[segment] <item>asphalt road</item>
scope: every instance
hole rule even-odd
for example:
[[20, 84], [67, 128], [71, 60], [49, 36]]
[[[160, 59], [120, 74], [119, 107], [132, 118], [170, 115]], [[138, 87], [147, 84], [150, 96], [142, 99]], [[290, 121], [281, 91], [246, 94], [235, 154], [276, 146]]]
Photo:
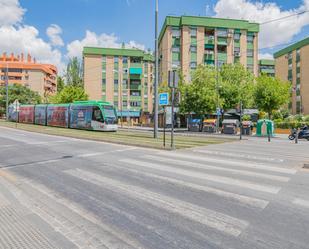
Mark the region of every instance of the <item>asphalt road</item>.
[[39, 134], [0, 127], [0, 248], [113, 248], [189, 249], [222, 248], [304, 249], [309, 247], [309, 170], [302, 169], [303, 163], [309, 161], [309, 143], [303, 140], [297, 145], [287, 140], [275, 139], [270, 143], [263, 139], [252, 138], [248, 140], [173, 152], [154, 150]]

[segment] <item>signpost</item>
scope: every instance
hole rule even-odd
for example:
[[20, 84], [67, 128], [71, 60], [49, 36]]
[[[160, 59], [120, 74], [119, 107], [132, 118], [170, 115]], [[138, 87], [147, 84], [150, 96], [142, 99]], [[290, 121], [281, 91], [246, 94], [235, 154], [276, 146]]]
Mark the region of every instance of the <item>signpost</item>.
[[159, 104], [161, 107], [162, 105], [164, 110], [163, 125], [163, 145], [165, 148], [165, 131], [167, 118], [166, 117], [166, 107], [169, 103], [169, 93], [160, 93], [159, 98]]
[[179, 77], [177, 71], [173, 70], [174, 71], [169, 71], [168, 76], [168, 86], [172, 89], [171, 104], [172, 105], [171, 110], [172, 119], [171, 136], [171, 149], [173, 150], [175, 149], [174, 140], [174, 111], [175, 89], [179, 88], [178, 87]]

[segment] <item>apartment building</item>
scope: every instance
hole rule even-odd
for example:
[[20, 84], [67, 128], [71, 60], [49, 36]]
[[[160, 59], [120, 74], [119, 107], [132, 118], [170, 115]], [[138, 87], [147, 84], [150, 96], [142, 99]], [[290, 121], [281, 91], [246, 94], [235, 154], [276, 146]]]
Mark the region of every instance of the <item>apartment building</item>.
[[259, 60], [259, 73], [260, 75], [265, 74], [268, 76], [273, 77], [275, 77], [275, 61], [270, 59], [263, 59]]
[[278, 51], [274, 54], [275, 60], [275, 75], [282, 80], [291, 82], [292, 86], [291, 101], [289, 107], [293, 114], [309, 114], [309, 37]]
[[153, 74], [154, 68], [152, 55], [141, 50], [136, 49], [116, 48], [107, 48], [85, 47], [83, 50], [84, 76], [84, 87], [90, 99], [107, 101], [113, 103], [118, 110], [118, 116], [121, 117], [140, 118], [143, 113], [152, 113], [153, 107]]
[[168, 70], [181, 69], [187, 81], [191, 80], [191, 72], [200, 64], [205, 64], [219, 67], [225, 63], [234, 63], [239, 62], [256, 75], [258, 75], [258, 42], [259, 24], [250, 22], [243, 20], [226, 19], [206, 17], [190, 16], [181, 16], [179, 17], [167, 16], [159, 36], [160, 73], [160, 82], [167, 81]]
[[35, 59], [31, 59], [33, 58], [28, 53], [27, 58], [24, 58], [24, 54], [14, 56], [13, 52], [9, 57], [6, 53], [2, 53], [4, 54], [0, 57], [0, 85], [6, 85], [6, 73], [8, 70], [8, 84], [20, 84], [28, 87], [32, 90], [38, 92], [42, 98], [46, 98], [47, 96], [55, 94], [57, 90], [57, 69], [54, 65], [37, 63]]

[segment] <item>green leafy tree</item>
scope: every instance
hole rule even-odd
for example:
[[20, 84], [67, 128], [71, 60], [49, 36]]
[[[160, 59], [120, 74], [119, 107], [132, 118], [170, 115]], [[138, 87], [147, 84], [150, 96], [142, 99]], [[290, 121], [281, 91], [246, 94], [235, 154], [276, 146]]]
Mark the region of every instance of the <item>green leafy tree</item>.
[[193, 112], [199, 115], [204, 115], [205, 113], [209, 113], [215, 111], [216, 107], [217, 94], [216, 87], [216, 72], [213, 68], [203, 65], [199, 65], [195, 72], [193, 73], [192, 78], [192, 82], [189, 84], [181, 84], [180, 87], [181, 94], [180, 111], [183, 113], [191, 113]]
[[227, 64], [223, 65], [220, 71], [219, 85], [218, 89], [221, 102], [221, 108], [226, 111], [226, 110], [236, 108], [242, 100], [243, 108], [248, 108], [252, 107], [253, 103], [254, 85], [254, 75], [248, 71], [241, 64], [238, 63], [234, 64]]
[[[12, 84], [14, 85], [9, 85], [9, 104], [13, 103], [16, 99], [22, 104], [38, 104], [42, 101], [40, 96], [37, 92], [33, 91], [27, 87], [19, 84]], [[0, 115], [4, 114], [6, 110], [6, 87], [4, 86], [0, 86]]]
[[269, 118], [271, 118], [272, 113], [289, 102], [291, 86], [289, 82], [284, 82], [276, 78], [265, 76], [267, 75], [263, 75], [257, 78], [256, 88], [254, 96], [255, 103], [260, 110], [268, 113]]
[[62, 91], [58, 93], [54, 96], [51, 96], [49, 100], [50, 103], [71, 103], [75, 101], [79, 101], [88, 100], [88, 96], [85, 92], [83, 88], [74, 86], [65, 86]]
[[65, 86], [65, 83], [63, 77], [59, 76], [57, 76], [57, 92], [61, 92]]
[[83, 74], [83, 70], [82, 65], [78, 59], [77, 57], [73, 57], [68, 63], [66, 73], [66, 82], [68, 86], [83, 87], [83, 80], [82, 78]]

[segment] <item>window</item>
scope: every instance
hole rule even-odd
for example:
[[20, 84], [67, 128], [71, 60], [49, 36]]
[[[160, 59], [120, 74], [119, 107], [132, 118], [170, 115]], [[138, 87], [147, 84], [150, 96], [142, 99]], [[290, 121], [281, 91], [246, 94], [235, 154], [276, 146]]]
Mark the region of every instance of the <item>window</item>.
[[99, 122], [104, 122], [104, 121], [101, 110], [100, 111], [99, 107], [95, 107], [97, 106], [93, 107], [93, 111], [92, 120]]
[[240, 40], [240, 35], [242, 34], [238, 33], [234, 33], [234, 40], [238, 40], [236, 41]]
[[114, 88], [114, 96], [118, 96], [118, 88], [116, 92]]
[[128, 62], [128, 57], [123, 57], [122, 62], [123, 60], [123, 64], [127, 64]]
[[131, 91], [131, 96], [141, 96], [140, 92], [138, 91]]
[[234, 53], [240, 53], [240, 48], [239, 47], [235, 47], [234, 49]]
[[227, 37], [228, 31], [225, 29], [218, 29], [217, 32], [217, 36], [222, 37]]
[[131, 107], [140, 107], [141, 106], [141, 102], [135, 101], [131, 101], [130, 104]]
[[127, 101], [125, 99], [123, 102], [122, 100], [122, 105], [125, 106], [127, 106]]
[[248, 35], [247, 38], [247, 42], [249, 43], [253, 43], [254, 39], [254, 36], [252, 35]]
[[172, 28], [172, 36], [175, 37], [180, 37], [180, 32], [179, 28]]
[[191, 27], [190, 29], [190, 33], [191, 37], [196, 37], [197, 35], [197, 28], [195, 27]]
[[119, 84], [118, 83], [118, 79], [115, 79], [114, 82], [115, 85]]
[[102, 63], [106, 63], [106, 56], [102, 56]]
[[106, 85], [104, 84], [106, 84], [106, 79], [102, 79], [102, 84]]
[[190, 68], [193, 69], [195, 69], [197, 67], [197, 63], [195, 62], [191, 62], [190, 64]]
[[180, 47], [174, 47], [176, 46], [172, 47], [172, 52], [180, 52]]
[[197, 46], [195, 45], [191, 45], [190, 47], [190, 51], [193, 52], [197, 52]]
[[251, 49], [247, 49], [247, 57], [253, 57], [254, 55], [254, 51]]
[[119, 58], [120, 57], [116, 56], [114, 58], [114, 63], [118, 63], [119, 62]]

